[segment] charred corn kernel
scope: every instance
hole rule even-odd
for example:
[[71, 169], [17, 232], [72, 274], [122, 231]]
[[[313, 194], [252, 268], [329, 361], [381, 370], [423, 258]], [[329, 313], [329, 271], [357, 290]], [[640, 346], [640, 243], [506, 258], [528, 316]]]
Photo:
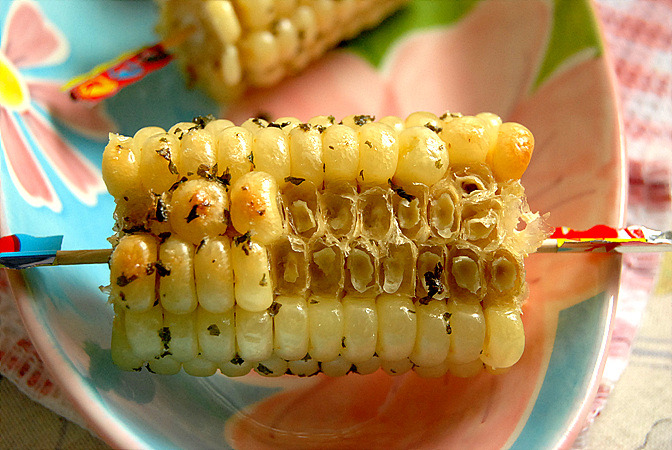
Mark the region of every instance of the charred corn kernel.
[[334, 298], [322, 298], [310, 297], [307, 304], [309, 328], [309, 349], [308, 353], [315, 359], [324, 362], [331, 361], [337, 358], [343, 349], [345, 328], [343, 305], [340, 301]]
[[161, 305], [165, 311], [175, 314], [183, 314], [193, 312], [198, 304], [194, 273], [194, 246], [176, 235], [172, 235], [159, 246], [159, 259], [157, 263], [157, 269], [159, 280], [159, 297]]
[[125, 312], [123, 308], [115, 306], [115, 316], [113, 320], [111, 342], [111, 357], [114, 364], [122, 370], [129, 371], [140, 371], [146, 361], [139, 357], [134, 353], [132, 348], [128, 341], [125, 326]]
[[282, 130], [276, 127], [267, 127], [257, 131], [254, 135], [252, 152], [255, 170], [265, 172], [273, 177], [278, 185], [284, 184], [286, 178], [290, 176], [289, 142], [287, 137]]
[[531, 132], [524, 126], [516, 123], [506, 122], [499, 127], [497, 141], [492, 151], [491, 164], [494, 175], [497, 180], [505, 180], [520, 179], [528, 166], [534, 149], [534, 138]]
[[356, 132], [352, 128], [339, 124], [328, 127], [322, 135], [323, 143], [324, 179], [326, 183], [342, 181], [351, 181], [355, 180], [359, 171], [359, 146]]
[[234, 282], [231, 258], [230, 239], [225, 236], [217, 236], [204, 239], [196, 249], [193, 260], [196, 291], [199, 305], [204, 309], [213, 313], [221, 313], [231, 310], [234, 304]]
[[431, 367], [442, 363], [447, 357], [450, 341], [450, 316], [445, 301], [432, 300], [427, 303], [417, 303], [416, 308], [417, 332], [414, 348], [410, 356], [411, 361], [418, 366], [424, 366]]
[[232, 360], [219, 364], [219, 369], [222, 374], [228, 377], [238, 377], [246, 375], [253, 369], [253, 362], [243, 360], [240, 356], [236, 355]]
[[278, 356], [286, 360], [295, 360], [303, 358], [309, 350], [309, 328], [307, 304], [304, 298], [296, 296], [278, 296], [270, 309], [273, 313], [274, 335], [274, 353]]
[[311, 182], [316, 186], [321, 187], [324, 179], [322, 136], [321, 138], [320, 128], [312, 126], [308, 124], [302, 124], [291, 130], [289, 134], [290, 162], [290, 176], [296, 179], [302, 179]]
[[190, 129], [183, 134], [180, 140], [180, 154], [178, 167], [178, 171], [185, 174], [189, 177], [193, 177], [198, 175], [199, 171], [203, 167], [212, 168], [216, 163], [216, 148], [214, 138], [204, 129], [198, 129]]
[[126, 335], [128, 343], [136, 356], [146, 361], [151, 360], [161, 355], [167, 348], [168, 342], [170, 338], [164, 326], [163, 312], [161, 306], [155, 306], [145, 311], [135, 311], [129, 310], [125, 311], [124, 320]]
[[232, 126], [224, 129], [217, 134], [217, 163], [219, 172], [218, 175], [221, 175], [228, 170], [231, 182], [235, 182], [240, 177], [253, 169], [253, 159], [254, 155], [252, 151], [253, 134], [246, 129], [238, 126]]
[[[485, 369], [498, 374], [515, 363], [523, 353], [525, 337], [520, 314], [527, 290], [523, 260], [547, 235], [541, 216], [530, 211], [519, 179], [499, 179], [492, 166], [496, 145], [484, 160], [454, 163], [445, 144], [439, 137], [449, 125], [459, 127], [482, 124], [488, 137], [509, 127], [492, 114], [466, 118], [456, 114], [437, 116], [423, 111], [403, 119], [390, 117], [377, 123], [372, 116], [347, 116], [340, 125], [331, 116], [315, 116], [305, 124], [290, 116], [271, 122], [254, 117], [239, 125], [205, 116], [163, 130], [142, 129], [132, 139], [112, 134], [103, 170], [116, 196], [114, 250], [110, 263], [110, 299], [114, 303], [113, 358], [126, 371], [145, 367], [156, 372], [209, 376], [218, 368], [224, 375], [241, 376], [253, 370], [261, 376], [370, 374], [381, 369], [392, 376], [412, 370], [421, 377], [474, 376]], [[160, 161], [173, 180], [162, 192], [131, 179], [124, 185], [118, 148], [139, 158], [138, 175], [147, 149], [160, 143], [173, 153]], [[442, 146], [446, 167], [438, 168], [436, 153]]]
[[128, 310], [137, 311], [147, 311], [152, 307], [155, 301], [155, 285], [156, 275], [155, 264], [158, 253], [158, 240], [149, 234], [139, 233], [124, 236], [120, 239], [111, 256], [110, 265], [111, 297], [116, 304]]
[[200, 352], [204, 358], [215, 363], [223, 363], [229, 361], [235, 357], [236, 351], [234, 314], [233, 308], [221, 313], [214, 313], [207, 311], [204, 307], [199, 307], [196, 311], [196, 324], [195, 324]]
[[439, 135], [445, 143], [447, 147], [451, 164], [458, 165], [463, 165], [486, 162], [486, 157], [490, 148], [490, 144], [487, 129], [487, 125], [483, 119], [472, 116], [465, 116], [453, 120], [445, 124]]
[[363, 125], [358, 131], [359, 149], [358, 182], [362, 185], [377, 185], [384, 184], [393, 177], [396, 169], [399, 157], [399, 146], [393, 129], [386, 125], [374, 122]]
[[243, 236], [239, 238], [234, 238], [234, 243], [231, 248], [231, 257], [234, 276], [234, 284], [235, 298], [237, 306], [247, 311], [256, 312], [263, 311], [270, 307], [273, 302], [273, 289], [271, 282], [268, 253], [265, 247]]
[[235, 321], [237, 352], [240, 357], [247, 361], [256, 362], [270, 358], [273, 352], [273, 320], [269, 311], [265, 310], [255, 312], [249, 311], [237, 305], [235, 309]]
[[151, 136], [145, 140], [141, 147], [139, 169], [139, 176], [145, 189], [158, 193], [167, 191], [177, 179], [177, 167], [179, 163], [179, 153], [180, 146], [178, 138], [173, 134], [167, 133], [165, 134], [156, 134]]
[[449, 157], [447, 147], [434, 131], [424, 126], [413, 126], [404, 130], [398, 135], [399, 151], [399, 158], [394, 177], [395, 183], [404, 186], [413, 183], [420, 183], [430, 186], [442, 179], [449, 166]]
[[208, 360], [202, 356], [198, 355], [196, 357], [190, 360], [183, 363], [182, 366], [184, 370], [188, 375], [200, 377], [206, 377], [211, 376], [215, 374], [217, 370], [217, 365], [211, 361]]
[[168, 204], [168, 221], [173, 231], [188, 242], [197, 245], [208, 236], [225, 235], [229, 220], [229, 197], [224, 186], [220, 182], [203, 179], [195, 179], [179, 183], [170, 197]]
[[268, 377], [278, 377], [284, 375], [288, 370], [288, 362], [284, 359], [274, 354], [268, 359], [255, 363], [254, 368], [253, 366], [254, 371], [263, 376]]
[[255, 171], [246, 174], [239, 178], [231, 187], [231, 221], [236, 230], [241, 234], [248, 234], [250, 238], [265, 246], [271, 244], [285, 234], [283, 219], [278, 202], [278, 186], [275, 178], [265, 172]]
[[359, 298], [346, 296], [342, 301], [343, 308], [344, 334], [342, 344], [343, 348], [341, 353], [345, 358], [354, 363], [360, 363], [368, 360], [375, 354], [378, 330], [378, 320], [375, 302], [374, 298]]
[[448, 300], [447, 311], [449, 315], [449, 323], [451, 331], [450, 344], [447, 361], [452, 364], [464, 364], [478, 359], [482, 351], [485, 338], [486, 327], [482, 308], [480, 304], [466, 304], [462, 302]]
[[194, 359], [198, 353], [198, 339], [196, 329], [195, 313], [177, 314], [169, 312], [164, 308], [163, 317], [163, 330], [166, 349], [174, 359], [180, 362], [185, 362]]
[[135, 196], [141, 192], [142, 188], [142, 184], [139, 175], [139, 152], [137, 155], [133, 150], [133, 139], [115, 134], [110, 134], [109, 141], [103, 153], [103, 170], [102, 175], [108, 191], [114, 198], [122, 198], [125, 196]]
[[377, 298], [376, 303], [378, 322], [378, 329], [376, 353], [382, 360], [389, 361], [407, 360], [413, 350], [416, 338], [417, 328], [415, 306], [410, 297], [383, 294]]
[[485, 308], [484, 313], [486, 328], [486, 332], [483, 352], [480, 359], [483, 363], [494, 368], [506, 368], [511, 366], [519, 360], [523, 353], [525, 342], [525, 338], [522, 320], [519, 311], [508, 305], [492, 305]]

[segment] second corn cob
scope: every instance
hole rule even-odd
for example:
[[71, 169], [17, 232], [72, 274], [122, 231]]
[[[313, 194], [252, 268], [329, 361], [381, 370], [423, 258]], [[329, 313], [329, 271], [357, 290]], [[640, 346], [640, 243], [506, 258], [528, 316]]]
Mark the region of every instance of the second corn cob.
[[248, 86], [270, 86], [283, 78], [302, 69], [328, 49], [368, 28], [375, 26], [407, 0], [162, 0], [158, 0], [160, 14], [157, 30], [165, 40], [187, 35], [173, 50], [189, 82], [203, 88], [216, 99], [227, 100]]
[[546, 230], [539, 215], [529, 211], [519, 179], [528, 165], [534, 142], [529, 130], [489, 114], [470, 116], [417, 112], [404, 119], [350, 115], [337, 123], [334, 117], [320, 116], [303, 123], [294, 118], [251, 119], [238, 126], [226, 120], [199, 119], [174, 125], [169, 131], [146, 127], [131, 138], [113, 134], [103, 156], [103, 177], [117, 204], [115, 246], [111, 262], [111, 298], [116, 314], [113, 336], [113, 355], [120, 368], [137, 369], [146, 363], [153, 372], [172, 373], [183, 369], [193, 375], [209, 375], [218, 370], [234, 377], [255, 370], [263, 375], [369, 373], [381, 368], [392, 375], [414, 370], [421, 376], [439, 376], [449, 371], [461, 375], [509, 367], [517, 361], [525, 347], [520, 308], [526, 294], [523, 258], [543, 240]]

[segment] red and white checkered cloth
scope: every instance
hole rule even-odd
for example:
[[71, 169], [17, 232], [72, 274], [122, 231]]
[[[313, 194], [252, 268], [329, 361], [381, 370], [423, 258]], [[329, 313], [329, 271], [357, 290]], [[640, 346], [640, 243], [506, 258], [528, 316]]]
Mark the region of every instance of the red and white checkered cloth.
[[[672, 229], [671, 195], [672, 167], [672, 0], [596, 0], [595, 4], [618, 81], [629, 162], [630, 194], [628, 208], [628, 216], [630, 224], [644, 224], [653, 228]], [[6, 274], [0, 270], [0, 374], [13, 382], [30, 397], [68, 419], [81, 424], [82, 420], [50, 379], [23, 327], [7, 284]], [[587, 424], [588, 426], [604, 406], [613, 387], [627, 365], [633, 340], [641, 322], [642, 315], [653, 286], [659, 259], [656, 255], [636, 255], [626, 255], [613, 336], [602, 382]]]

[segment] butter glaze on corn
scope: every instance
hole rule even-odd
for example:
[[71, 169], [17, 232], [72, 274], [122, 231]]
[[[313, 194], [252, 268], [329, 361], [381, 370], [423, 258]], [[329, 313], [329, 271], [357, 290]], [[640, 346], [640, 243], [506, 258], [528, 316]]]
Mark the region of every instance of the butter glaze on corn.
[[519, 178], [529, 163], [534, 143], [531, 133], [520, 124], [504, 123], [490, 112], [472, 116], [418, 112], [404, 118], [386, 117], [378, 122], [371, 116], [351, 115], [338, 122], [331, 116], [318, 116], [304, 123], [289, 117], [270, 122], [253, 118], [238, 126], [229, 121], [203, 118], [177, 124], [167, 131], [152, 126], [141, 130], [132, 138], [112, 134], [103, 156], [103, 177], [116, 202], [110, 296], [115, 312], [112, 341], [114, 362], [123, 370], [139, 370], [143, 365], [155, 372], [208, 376], [218, 371], [229, 376], [241, 376], [253, 370], [263, 376], [368, 373], [381, 369], [392, 376], [412, 370], [421, 376], [472, 376], [485, 368], [498, 372], [515, 364], [522, 355], [525, 338], [520, 311], [527, 292], [523, 259], [545, 238], [546, 228], [540, 215], [529, 210]]
[[364, 30], [377, 25], [408, 0], [161, 0], [157, 0], [160, 10], [157, 31], [165, 39], [180, 42], [173, 50], [189, 83], [200, 86], [216, 99], [226, 101], [238, 94], [247, 86], [270, 86], [287, 76], [297, 72], [342, 41], [352, 38]]

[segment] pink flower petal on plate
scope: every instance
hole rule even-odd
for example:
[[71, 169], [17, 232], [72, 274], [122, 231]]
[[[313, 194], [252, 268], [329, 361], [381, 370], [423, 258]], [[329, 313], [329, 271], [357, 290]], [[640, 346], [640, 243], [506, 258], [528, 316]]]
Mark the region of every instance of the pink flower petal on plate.
[[44, 171], [35, 157], [32, 150], [21, 133], [15, 120], [6, 109], [0, 107], [0, 140], [4, 152], [8, 170], [13, 183], [21, 195], [30, 206], [37, 207], [46, 206], [56, 212], [60, 212], [62, 206], [55, 192]]
[[6, 26], [2, 38], [3, 46], [0, 50], [4, 52], [8, 59], [18, 67], [44, 66], [62, 61], [67, 56], [68, 50], [67, 42], [60, 32], [43, 16], [35, 2], [24, 0], [15, 1], [11, 7], [6, 20]]
[[61, 90], [58, 83], [40, 80], [28, 80], [27, 85], [32, 98], [38, 103], [43, 106], [48, 113], [63, 122], [71, 128], [86, 136], [97, 138], [106, 138], [108, 133], [116, 128], [112, 120], [105, 112], [102, 103], [91, 105], [85, 102], [78, 102], [71, 99], [69, 95]]
[[551, 12], [549, 2], [535, 1], [522, 1], [512, 9], [507, 1], [492, 1], [481, 3], [455, 26], [450, 28], [418, 32], [404, 39], [391, 54], [385, 66], [386, 75], [394, 92], [394, 98], [387, 101], [398, 108], [397, 114], [406, 115], [414, 111], [422, 110], [440, 113], [447, 109], [468, 114], [488, 111], [504, 116], [508, 115], [519, 98], [526, 96], [541, 59], [550, 30], [550, 20]]
[[317, 115], [332, 115], [339, 119], [352, 114], [379, 114], [383, 98], [383, 84], [379, 74], [359, 56], [348, 52], [336, 51], [327, 55], [295, 77], [285, 80], [275, 87], [251, 90], [226, 113], [226, 117], [238, 123], [250, 117], [255, 117], [262, 113], [274, 118], [286, 116], [293, 116], [305, 121]]
[[38, 144], [41, 150], [50, 161], [53, 168], [59, 175], [68, 188], [86, 205], [95, 205], [97, 201], [97, 195], [105, 190], [100, 174], [94, 166], [67, 143], [63, 139], [52, 126], [41, 117], [37, 116], [31, 108], [22, 113], [22, 117]]
[[616, 106], [610, 103], [613, 98], [604, 60], [591, 57], [556, 75], [539, 88], [530, 99], [520, 103], [509, 119], [525, 124], [535, 136], [535, 150], [530, 167], [523, 178], [532, 207], [541, 211], [549, 211], [551, 226], [567, 226], [577, 229], [586, 229], [598, 224], [617, 226], [621, 212], [619, 202], [622, 185], [622, 155], [619, 148], [618, 119], [614, 113]]

